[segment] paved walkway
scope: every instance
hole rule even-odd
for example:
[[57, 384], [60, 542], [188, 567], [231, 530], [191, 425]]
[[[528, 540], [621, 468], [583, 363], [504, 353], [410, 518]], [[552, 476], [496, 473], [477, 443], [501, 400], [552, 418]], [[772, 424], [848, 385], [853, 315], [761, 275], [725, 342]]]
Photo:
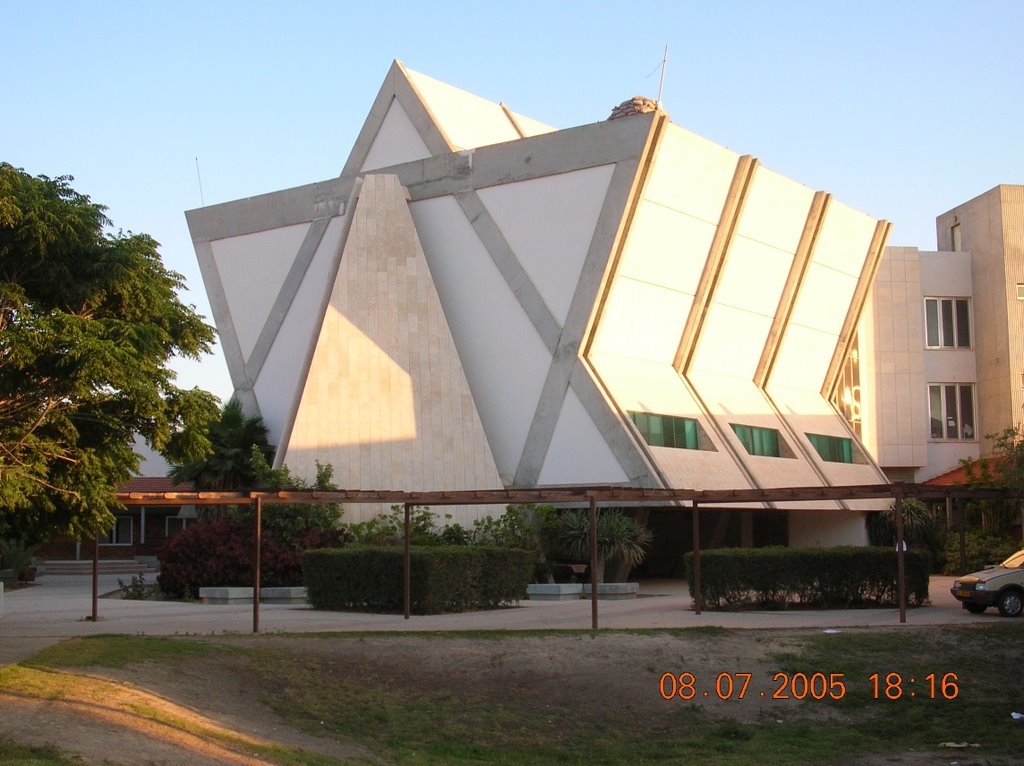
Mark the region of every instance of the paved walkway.
[[[253, 605], [205, 605], [198, 603], [125, 600], [107, 597], [99, 600], [99, 621], [92, 623], [91, 577], [43, 575], [33, 586], [5, 593], [0, 628], [0, 666], [24, 660], [42, 648], [73, 636], [104, 634], [161, 635], [251, 633], [253, 624]], [[262, 604], [260, 612], [260, 632], [407, 631], [563, 629], [589, 629], [591, 625], [590, 600], [563, 602], [524, 601], [519, 608], [416, 617], [406, 620], [401, 616], [313, 610], [304, 605]], [[630, 601], [599, 601], [599, 623], [601, 628], [679, 628], [705, 626], [736, 628], [844, 628], [868, 626], [899, 626], [897, 609], [710, 612], [695, 615], [684, 582], [660, 580], [641, 582], [641, 597]], [[907, 626], [915, 626], [1000, 620], [994, 609], [978, 617], [963, 611], [949, 593], [952, 577], [932, 577], [930, 588], [931, 605], [907, 611]], [[117, 591], [117, 575], [100, 576], [100, 593]]]

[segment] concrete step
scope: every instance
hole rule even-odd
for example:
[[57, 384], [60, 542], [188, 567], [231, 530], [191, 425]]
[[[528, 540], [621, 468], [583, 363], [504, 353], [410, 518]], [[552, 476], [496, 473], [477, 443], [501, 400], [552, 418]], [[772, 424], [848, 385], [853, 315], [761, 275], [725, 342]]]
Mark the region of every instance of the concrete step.
[[[101, 559], [98, 563], [98, 570], [100, 574], [112, 574], [135, 575], [139, 574], [156, 575], [159, 569], [145, 563], [128, 559]], [[39, 568], [39, 575], [58, 575], [63, 576], [74, 575], [87, 576], [92, 574], [92, 560], [82, 560], [80, 561], [47, 561], [42, 563]]]

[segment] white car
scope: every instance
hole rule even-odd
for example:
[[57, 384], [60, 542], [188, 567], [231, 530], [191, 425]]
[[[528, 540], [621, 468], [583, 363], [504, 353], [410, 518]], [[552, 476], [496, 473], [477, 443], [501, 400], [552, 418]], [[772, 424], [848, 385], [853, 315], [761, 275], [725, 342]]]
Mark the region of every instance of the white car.
[[951, 592], [970, 613], [979, 614], [991, 606], [996, 606], [1002, 616], [1019, 617], [1024, 611], [1024, 548], [1003, 561], [1000, 565], [959, 577], [954, 582]]

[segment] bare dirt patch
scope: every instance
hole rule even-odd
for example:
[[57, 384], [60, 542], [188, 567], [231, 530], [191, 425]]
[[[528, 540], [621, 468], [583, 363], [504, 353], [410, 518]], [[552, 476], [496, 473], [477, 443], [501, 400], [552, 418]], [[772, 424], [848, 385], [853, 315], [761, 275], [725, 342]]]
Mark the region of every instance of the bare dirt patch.
[[[180, 663], [138, 662], [116, 670], [93, 667], [75, 670], [115, 681], [128, 694], [140, 693], [241, 735], [324, 755], [326, 762], [375, 762], [378, 758], [342, 732], [318, 731], [319, 721], [287, 719], [273, 702], [288, 698], [290, 678], [306, 678], [390, 693], [410, 701], [452, 700], [467, 707], [513, 705], [516, 715], [549, 722], [555, 732], [559, 722], [581, 718], [597, 726], [643, 725], [653, 733], [672, 725], [682, 705], [698, 706], [713, 717], [742, 725], [800, 719], [842, 726], [844, 713], [837, 706], [773, 699], [780, 659], [812, 631], [690, 631], [682, 632], [456, 636], [440, 634], [214, 636], [193, 639], [225, 649]], [[80, 755], [84, 764], [257, 763], [278, 761], [225, 751], [221, 744], [174, 741], [157, 727], [134, 726], [130, 747], [123, 747], [125, 722], [79, 706], [0, 696], [5, 711], [0, 723], [0, 736], [28, 744], [53, 744]], [[695, 698], [689, 702], [662, 699], [660, 680], [665, 673], [694, 675]], [[934, 762], [936, 754], [906, 753], [856, 760], [860, 763], [911, 764]], [[738, 686], [725, 701], [717, 693], [721, 675], [735, 682], [746, 672], [752, 676], [743, 700], [738, 700]], [[985, 762], [970, 751], [950, 751], [948, 760], [964, 765]]]

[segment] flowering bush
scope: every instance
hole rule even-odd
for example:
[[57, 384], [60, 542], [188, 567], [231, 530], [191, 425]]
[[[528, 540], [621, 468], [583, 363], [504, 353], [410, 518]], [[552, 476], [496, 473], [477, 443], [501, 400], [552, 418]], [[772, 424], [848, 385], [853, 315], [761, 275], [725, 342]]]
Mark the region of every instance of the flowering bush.
[[[243, 524], [232, 518], [224, 518], [214, 521], [194, 524], [166, 542], [160, 553], [160, 573], [157, 578], [161, 591], [169, 597], [197, 597], [200, 587], [217, 586], [252, 586], [253, 580], [254, 528], [249, 524]], [[261, 587], [302, 586], [301, 553], [308, 548], [338, 547], [351, 539], [346, 530], [311, 528], [295, 536], [290, 546], [271, 534], [264, 534], [261, 543]]]

